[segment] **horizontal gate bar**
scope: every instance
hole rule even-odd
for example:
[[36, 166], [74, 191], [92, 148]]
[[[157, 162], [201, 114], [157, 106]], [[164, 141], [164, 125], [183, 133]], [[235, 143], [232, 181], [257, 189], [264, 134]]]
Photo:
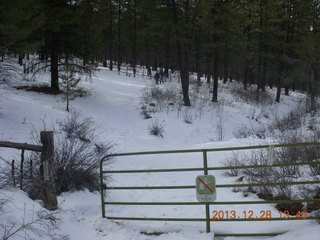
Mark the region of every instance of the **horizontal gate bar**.
[[104, 202], [105, 205], [204, 205], [207, 203], [197, 202]]
[[[225, 151], [246, 150], [268, 148], [270, 147], [270, 145], [258, 145], [254, 146], [249, 146], [235, 147], [223, 148], [203, 149], [199, 149], [179, 150], [157, 151], [136, 152], [126, 153], [120, 153], [107, 155], [102, 158], [101, 161], [103, 161], [109, 158], [109, 157], [124, 156], [140, 155], [161, 154], [184, 153], [208, 152]], [[307, 142], [305, 143], [298, 143], [282, 144], [278, 144], [272, 145], [272, 147], [276, 148], [281, 147], [292, 147], [303, 146], [320, 145], [320, 143], [318, 142]]]
[[319, 184], [320, 182], [320, 181], [303, 181], [299, 182], [287, 182], [269, 183], [260, 183], [236, 184], [230, 184], [216, 185], [217, 188], [237, 187], [242, 187], [259, 186], [275, 186], [282, 185], [280, 186], [287, 185], [296, 185], [313, 184]]
[[[230, 236], [237, 237], [264, 237], [277, 236], [285, 233], [287, 232], [283, 232], [265, 233], [216, 233], [215, 231], [214, 236], [217, 237], [232, 237]], [[167, 232], [141, 232], [139, 233], [144, 234], [150, 236], [159, 236], [163, 234], [167, 234]]]
[[[210, 219], [211, 222], [235, 222], [254, 221], [281, 221], [302, 220], [307, 220], [320, 219], [320, 217], [314, 217], [302, 218], [292, 217], [290, 218], [269, 218], [271, 219], [263, 218], [248, 218], [228, 219]], [[107, 219], [114, 220], [131, 220], [136, 221], [134, 220], [141, 221], [207, 221], [207, 219], [205, 218], [159, 218], [139, 217], [116, 217], [106, 216]]]
[[280, 235], [285, 233], [287, 232], [280, 232], [276, 233], [215, 233], [214, 236], [217, 237], [269, 237], [267, 236], [271, 237]]
[[109, 170], [103, 171], [104, 174], [125, 173], [141, 173], [158, 172], [168, 172], [191, 171], [202, 171], [205, 169], [203, 168], [181, 168], [177, 169], [156, 169], [138, 170]]
[[122, 187], [106, 187], [107, 191], [108, 189], [113, 190], [136, 190], [153, 189], [191, 189], [195, 188], [195, 185], [190, 185], [186, 186], [142, 186], [134, 187], [136, 186]]
[[[219, 167], [208, 167], [207, 169], [211, 171], [218, 170], [222, 170], [243, 169], [249, 169], [260, 168], [281, 167], [291, 166], [312, 165], [316, 165], [320, 164], [319, 160], [316, 162], [303, 162], [287, 164], [283, 164], [263, 165], [250, 166], [248, 165], [239, 166]], [[203, 168], [177, 168], [175, 169], [156, 169], [136, 170], [109, 170], [103, 171], [103, 174], [128, 173], [139, 173], [160, 172], [167, 172], [194, 171], [202, 171], [205, 169]]]
[[238, 201], [218, 202], [205, 203], [203, 202], [104, 202], [105, 205], [203, 205], [207, 204], [214, 205], [232, 205], [253, 204], [263, 204], [278, 203], [276, 204], [283, 203], [292, 203], [313, 202], [320, 202], [320, 199], [308, 199], [304, 200], [277, 200], [257, 201]]
[[146, 221], [206, 221], [206, 219], [204, 218], [159, 218], [135, 217], [116, 217], [106, 216], [105, 218], [112, 220], [129, 220]]
[[[282, 185], [280, 186], [287, 185], [294, 185], [313, 184], [319, 184], [320, 182], [320, 181], [305, 181], [301, 182], [288, 182], [268, 183], [260, 183], [240, 184], [228, 184], [216, 185], [217, 188], [239, 187], [250, 187], [255, 186], [259, 187], [266, 186], [275, 186]], [[105, 189], [116, 190], [134, 190], [153, 189], [192, 189], [197, 187], [194, 185], [186, 185], [184, 186], [138, 186], [118, 187], [108, 187]]]

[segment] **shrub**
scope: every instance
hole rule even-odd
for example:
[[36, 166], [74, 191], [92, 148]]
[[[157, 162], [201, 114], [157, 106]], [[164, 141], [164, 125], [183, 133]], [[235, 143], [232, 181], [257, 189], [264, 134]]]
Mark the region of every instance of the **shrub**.
[[269, 130], [273, 130], [274, 131], [275, 129], [281, 131], [279, 132], [284, 132], [288, 130], [292, 130], [300, 128], [303, 124], [304, 117], [306, 113], [306, 112], [304, 109], [305, 106], [304, 105], [300, 105], [297, 107], [288, 113], [288, 114], [281, 118], [276, 118], [273, 123], [269, 126]]
[[259, 93], [259, 98], [257, 98], [257, 92], [255, 87], [248, 87], [248, 90], [244, 91], [242, 86], [238, 84], [233, 84], [230, 89], [233, 97], [238, 101], [241, 101], [250, 104], [262, 104], [260, 105], [272, 104], [274, 101], [272, 97], [267, 91]]
[[[276, 117], [272, 123], [265, 127], [254, 128], [253, 126], [249, 127], [245, 125], [238, 126], [238, 127], [233, 129], [233, 135], [237, 138], [245, 138], [250, 136], [254, 136], [264, 140], [267, 137], [272, 137], [280, 138], [285, 135], [287, 141], [293, 142], [299, 139], [294, 139], [295, 134], [301, 135], [301, 133], [297, 133], [298, 129], [299, 129], [305, 125], [306, 107], [305, 103], [301, 102], [298, 106], [287, 114], [280, 118]], [[310, 123], [308, 127], [310, 131], [310, 129], [315, 129], [315, 123]], [[256, 119], [253, 112], [251, 119]]]
[[150, 115], [150, 113], [145, 105], [141, 107], [141, 112], [140, 113], [143, 117], [143, 119], [149, 119], [153, 117]]
[[[230, 176], [244, 176], [244, 181], [248, 183], [268, 183], [298, 181], [316, 180], [316, 181], [320, 179], [320, 166], [318, 165], [312, 165], [277, 167], [250, 169], [234, 169], [226, 171], [226, 174]], [[272, 200], [277, 199], [281, 200], [296, 199], [305, 199], [320, 198], [320, 188], [316, 185], [306, 186], [292, 185], [294, 186], [251, 187], [247, 188], [243, 188], [243, 192], [251, 192], [255, 193], [261, 198], [268, 200]], [[308, 162], [319, 161], [318, 153], [320, 149], [319, 146], [301, 146], [295, 147], [278, 148], [274, 149], [274, 164], [281, 164], [303, 162]], [[234, 154], [229, 158], [227, 159], [226, 166], [257, 165], [268, 165], [269, 157], [268, 151], [264, 150], [255, 150], [257, 151], [252, 151], [248, 154]], [[277, 135], [276, 139], [278, 143], [303, 142], [319, 141], [319, 131], [315, 131], [306, 135], [302, 135], [300, 131], [296, 130], [297, 131], [290, 131]], [[280, 210], [284, 209], [290, 212], [291, 214], [295, 214], [299, 211], [303, 210], [312, 211], [320, 208], [320, 204], [311, 203], [306, 206], [299, 204], [278, 204], [276, 207]]]
[[57, 216], [57, 212], [50, 212], [43, 210], [39, 210], [35, 212], [30, 216], [26, 215], [26, 210], [25, 208], [22, 217], [22, 221], [18, 223], [16, 222], [12, 222], [8, 221], [4, 223], [0, 223], [0, 239], [4, 240], [15, 239], [27, 239], [31, 240], [37, 237], [49, 239], [55, 239], [68, 240], [70, 239], [68, 235], [59, 234], [55, 232], [61, 224], [61, 220]]
[[158, 121], [154, 121], [153, 123], [152, 121], [152, 125], [149, 128], [149, 133], [152, 135], [160, 137], [163, 137], [164, 128], [163, 124], [159, 123]]
[[[96, 140], [97, 136], [93, 125], [93, 121], [89, 118], [81, 119], [79, 112], [71, 112], [67, 118], [59, 122], [59, 129], [62, 134], [55, 134], [55, 140], [54, 167], [55, 185], [57, 194], [68, 191], [75, 190], [80, 190], [86, 188], [92, 191], [100, 188], [99, 172], [99, 160], [110, 152], [112, 145], [111, 143], [101, 143]], [[17, 160], [13, 163], [2, 158], [0, 159], [3, 163], [0, 164], [0, 188], [7, 186], [18, 186], [23, 190], [27, 192], [32, 199], [42, 199], [42, 193], [41, 189], [42, 183], [42, 178], [40, 174], [40, 153], [33, 152], [26, 156], [21, 168], [21, 161]], [[38, 145], [41, 145], [40, 140], [39, 133], [34, 133], [34, 137]]]
[[5, 159], [0, 156], [0, 189], [1, 189], [7, 186], [13, 185], [12, 175], [11, 177], [10, 172], [11, 174], [10, 166], [9, 162], [5, 160]]
[[192, 124], [193, 122], [193, 118], [192, 114], [187, 110], [189, 109], [185, 109], [185, 111], [183, 113], [183, 118], [184, 122], [188, 124]]
[[82, 120], [79, 119], [79, 113], [73, 112], [66, 121], [60, 121], [60, 128], [66, 134], [57, 140], [54, 163], [56, 167], [55, 174], [57, 192], [60, 193], [72, 190], [78, 190], [86, 188], [90, 190], [98, 190], [100, 186], [99, 179], [99, 160], [111, 151], [112, 144], [109, 143], [105, 144], [96, 141], [97, 136], [96, 136], [92, 121], [89, 117]]
[[267, 132], [266, 128], [262, 127], [257, 128], [253, 128], [252, 125], [249, 129], [249, 127], [245, 125], [241, 125], [233, 129], [233, 135], [237, 138], [246, 138], [252, 136], [258, 137], [260, 139], [265, 139], [266, 137]]
[[83, 120], [80, 119], [80, 112], [74, 111], [69, 114], [65, 120], [61, 120], [59, 123], [59, 127], [64, 133], [66, 138], [71, 139], [78, 139], [85, 142], [89, 142], [95, 139], [95, 130], [93, 127], [93, 123], [92, 119], [88, 118], [86, 118]]
[[168, 108], [169, 104], [174, 104], [177, 100], [177, 94], [178, 90], [171, 86], [165, 85], [164, 87], [155, 85], [154, 85], [147, 88], [145, 88], [142, 97], [142, 101], [143, 105], [153, 105], [155, 106], [151, 106], [153, 112], [161, 111], [165, 108]]
[[4, 61], [0, 61], [0, 84], [9, 84], [9, 83], [14, 81], [18, 76], [22, 76], [21, 75], [18, 70], [11, 61], [12, 60], [8, 57], [5, 58]]
[[[102, 143], [97, 141], [94, 127], [92, 119], [88, 118], [81, 119], [80, 112], [71, 112], [67, 118], [59, 122], [59, 129], [62, 134], [55, 136], [54, 172], [55, 178], [55, 184], [57, 195], [67, 191], [80, 190], [86, 188], [91, 191], [100, 189], [99, 170], [99, 160], [110, 152], [112, 147], [112, 143]], [[41, 177], [39, 174], [39, 170], [37, 170], [34, 179], [30, 180], [25, 190], [26, 190], [31, 198], [36, 199], [41, 199]], [[33, 153], [28, 160], [29, 162], [32, 158], [34, 162], [40, 162], [40, 154]], [[39, 164], [34, 168], [39, 169]], [[37, 135], [35, 138], [40, 139]]]

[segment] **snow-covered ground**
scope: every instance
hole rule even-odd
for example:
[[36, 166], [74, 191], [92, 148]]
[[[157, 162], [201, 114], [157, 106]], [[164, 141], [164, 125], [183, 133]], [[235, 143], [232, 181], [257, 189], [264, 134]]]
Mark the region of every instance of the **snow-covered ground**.
[[[175, 106], [164, 106], [161, 112], [151, 113], [152, 119], [144, 120], [141, 115], [141, 108], [145, 103], [141, 99], [144, 89], [152, 87], [152, 80], [138, 76], [134, 78], [101, 68], [92, 82], [81, 82], [82, 86], [90, 91], [90, 95], [71, 101], [71, 108], [81, 112], [82, 117], [92, 117], [100, 140], [114, 143], [113, 152], [127, 152], [176, 149], [196, 149], [264, 144], [268, 141], [255, 138], [236, 139], [233, 134], [239, 127], [256, 128], [267, 125], [275, 118], [284, 115], [302, 102], [303, 94], [293, 93], [289, 96], [283, 96], [280, 104], [253, 105], [232, 96], [230, 92], [236, 83], [222, 85], [219, 94], [220, 103], [208, 103], [202, 108], [197, 105], [190, 108], [180, 107], [178, 113]], [[211, 222], [212, 233], [205, 233], [205, 222], [165, 222], [113, 221], [101, 218], [100, 194], [96, 192], [81, 191], [59, 195], [59, 209], [56, 213], [61, 221], [54, 229], [45, 229], [41, 224], [35, 223], [36, 230], [29, 236], [23, 231], [9, 239], [50, 239], [46, 232], [51, 231], [51, 238], [63, 240], [66, 235], [75, 240], [100, 239], [114, 240], [142, 240], [153, 239], [164, 240], [213, 239], [214, 233], [230, 233], [287, 232], [271, 239], [276, 240], [303, 239], [320, 240], [320, 225], [310, 220], [302, 221], [248, 222]], [[32, 142], [30, 135], [33, 130], [40, 131], [45, 125], [48, 130], [53, 129], [58, 135], [57, 120], [66, 118], [65, 103], [61, 95], [54, 96], [14, 89], [3, 85], [0, 89], [0, 139], [4, 141]], [[124, 158], [113, 159], [111, 169], [142, 169], [202, 167], [202, 155], [198, 153]], [[0, 199], [10, 199], [1, 212], [0, 224], [10, 226], [15, 222], [17, 226], [35, 219], [37, 211], [42, 209], [40, 203], [31, 200], [20, 190], [10, 188], [0, 191]], [[204, 218], [205, 214], [204, 206], [106, 206], [107, 216], [156, 217], [181, 217]], [[200, 171], [183, 173], [157, 173], [112, 175], [111, 186], [194, 185], [195, 177], [202, 174]], [[145, 190], [135, 191], [115, 190], [106, 192], [108, 201], [196, 201], [195, 190]], [[225, 205], [211, 206], [211, 215], [213, 210], [234, 211], [239, 215], [246, 211], [253, 211], [258, 217], [261, 211], [271, 211], [274, 218], [280, 216], [273, 203], [252, 206], [240, 205]], [[245, 197], [239, 192], [235, 193], [230, 189], [217, 189], [217, 201], [234, 201], [259, 200], [254, 194]], [[225, 159], [230, 153], [226, 152], [208, 153], [208, 163], [210, 167], [223, 166]], [[149, 127], [157, 121], [164, 129], [163, 138], [149, 135]], [[216, 176], [217, 184], [233, 183], [235, 178], [226, 177], [222, 172], [209, 172]], [[20, 152], [10, 149], [0, 148], [0, 157], [8, 159], [14, 158]], [[179, 89], [179, 84], [174, 80], [161, 85], [163, 89]], [[142, 234], [141, 232], [164, 232], [159, 236]], [[210, 94], [209, 89], [203, 87], [197, 99], [203, 94]], [[48, 81], [48, 75], [38, 76], [38, 81]], [[191, 116], [192, 123], [188, 124], [183, 121], [187, 115]], [[263, 239], [255, 236], [247, 239]], [[236, 239], [227, 236], [227, 240]], [[0, 228], [1, 235], [4, 228]]]

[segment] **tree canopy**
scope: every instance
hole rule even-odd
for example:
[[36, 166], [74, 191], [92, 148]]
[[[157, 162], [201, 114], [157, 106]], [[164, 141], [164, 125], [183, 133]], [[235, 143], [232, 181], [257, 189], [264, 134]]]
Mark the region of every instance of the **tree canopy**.
[[135, 75], [137, 65], [146, 66], [150, 75], [151, 69], [156, 70], [162, 69], [168, 77], [169, 69], [178, 70], [180, 74], [184, 104], [188, 106], [192, 104], [188, 96], [189, 82], [189, 74], [194, 71], [197, 75], [198, 84], [201, 84], [201, 76], [205, 76], [208, 82], [212, 82], [212, 101], [218, 101], [218, 80], [225, 82], [234, 80], [241, 81], [245, 89], [254, 84], [256, 88], [256, 96], [258, 101], [260, 92], [265, 91], [266, 87], [277, 87], [276, 99], [279, 103], [282, 89], [288, 94], [289, 90], [301, 89], [307, 91], [313, 99], [316, 95], [319, 77], [319, 27], [320, 5], [317, 0], [257, 0], [110, 0], [12, 0], [8, 1], [0, 0], [0, 52], [1, 56], [14, 53], [22, 56], [27, 53], [37, 53], [42, 61], [47, 61], [51, 69], [51, 87], [59, 90], [59, 64], [75, 58], [83, 60], [82, 66], [99, 61], [112, 70], [115, 64], [120, 72], [120, 66], [125, 63], [131, 66]]

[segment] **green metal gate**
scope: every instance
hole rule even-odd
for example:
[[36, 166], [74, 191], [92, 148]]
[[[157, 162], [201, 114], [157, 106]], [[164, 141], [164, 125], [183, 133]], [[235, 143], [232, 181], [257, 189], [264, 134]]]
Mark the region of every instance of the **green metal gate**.
[[[315, 199], [293, 200], [279, 200], [257, 201], [225, 201], [205, 203], [199, 202], [113, 202], [107, 201], [104, 196], [104, 190], [146, 190], [150, 189], [157, 190], [170, 189], [174, 190], [181, 189], [195, 189], [196, 185], [162, 186], [140, 186], [118, 187], [107, 187], [104, 181], [104, 175], [109, 174], [151, 173], [168, 172], [179, 172], [202, 171], [204, 175], [208, 175], [208, 171], [240, 169], [270, 168], [277, 167], [297, 166], [308, 165], [315, 165], [320, 164], [319, 160], [307, 162], [288, 163], [259, 165], [227, 166], [229, 167], [209, 167], [207, 152], [232, 151], [262, 149], [270, 148], [270, 145], [259, 145], [257, 146], [231, 147], [227, 148], [198, 149], [188, 150], [153, 151], [143, 152], [137, 152], [113, 154], [103, 157], [100, 162], [101, 193], [102, 217], [113, 220], [127, 220], [150, 221], [202, 221], [206, 223], [206, 231], [210, 233], [210, 222], [216, 222], [221, 221], [230, 222], [236, 221], [240, 222], [245, 221], [279, 221], [320, 219], [320, 217], [312, 217], [304, 218], [292, 217], [285, 219], [281, 217], [275, 218], [254, 218], [214, 219], [210, 218], [210, 205], [248, 205], [276, 203], [295, 203], [320, 202], [320, 198]], [[199, 168], [187, 168], [153, 169], [138, 170], [134, 169], [130, 170], [104, 170], [104, 162], [111, 157], [135, 156], [140, 155], [179, 154], [197, 153], [202, 154], [203, 162], [203, 166]], [[205, 209], [205, 218], [166, 218], [162, 217], [156, 218], [140, 217], [121, 217], [107, 216], [106, 205], [181, 205], [204, 205]], [[216, 188], [232, 188], [251, 187], [280, 186], [296, 185], [315, 184], [320, 184], [320, 181], [301, 181], [297, 182], [258, 183], [242, 184], [218, 184]], [[320, 146], [319, 142], [310, 142], [306, 143], [282, 144], [272, 145], [272, 148], [294, 147], [305, 146]], [[215, 234], [215, 236], [274, 236], [282, 233], [236, 234]]]

